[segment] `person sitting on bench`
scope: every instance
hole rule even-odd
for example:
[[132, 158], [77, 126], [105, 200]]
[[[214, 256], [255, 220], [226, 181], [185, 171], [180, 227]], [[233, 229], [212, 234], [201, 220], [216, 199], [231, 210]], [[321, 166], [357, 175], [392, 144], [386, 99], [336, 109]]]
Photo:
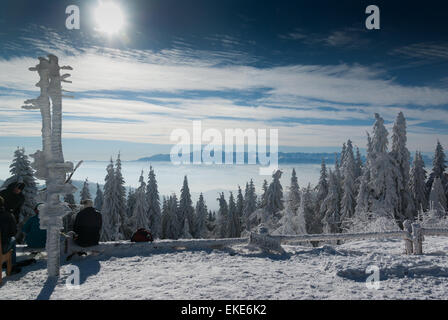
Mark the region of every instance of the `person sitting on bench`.
[[35, 207], [34, 211], [35, 215], [29, 218], [23, 226], [22, 230], [25, 234], [25, 242], [29, 248], [45, 248], [46, 244], [46, 240], [47, 234], [46, 230], [40, 229], [39, 210], [43, 203], [38, 203]]
[[98, 245], [100, 237], [100, 233], [102, 225], [102, 217], [100, 212], [93, 208], [93, 201], [89, 199], [82, 201], [83, 209], [77, 214], [74, 225], [74, 232], [76, 233], [75, 242], [78, 245], [82, 247], [88, 247]]

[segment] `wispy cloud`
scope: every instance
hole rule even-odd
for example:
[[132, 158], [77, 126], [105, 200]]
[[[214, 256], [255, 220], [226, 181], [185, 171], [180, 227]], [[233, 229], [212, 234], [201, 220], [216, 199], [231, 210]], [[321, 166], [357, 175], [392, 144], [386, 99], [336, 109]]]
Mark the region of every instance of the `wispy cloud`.
[[400, 55], [405, 56], [410, 58], [414, 58], [428, 60], [448, 60], [448, 42], [424, 42], [420, 43], [416, 43], [394, 49], [391, 53], [396, 55]]

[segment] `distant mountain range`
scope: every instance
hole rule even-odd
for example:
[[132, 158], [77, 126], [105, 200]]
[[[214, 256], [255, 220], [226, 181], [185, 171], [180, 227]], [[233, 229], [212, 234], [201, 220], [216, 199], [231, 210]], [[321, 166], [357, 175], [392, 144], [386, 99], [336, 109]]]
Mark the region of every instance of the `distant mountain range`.
[[[300, 152], [294, 153], [288, 153], [278, 152], [278, 159], [279, 163], [321, 163], [323, 158], [327, 164], [334, 164], [335, 158], [335, 153], [304, 153]], [[170, 154], [158, 154], [148, 157], [143, 157], [135, 161], [154, 162], [167, 162], [171, 161]], [[233, 152], [233, 163], [235, 163], [237, 158], [237, 154], [241, 156], [241, 153]], [[246, 152], [243, 154], [244, 158], [244, 163], [248, 163], [248, 153]], [[193, 153], [190, 153], [190, 161], [194, 160], [193, 159]], [[225, 160], [225, 156], [223, 152], [223, 163]], [[340, 158], [340, 153], [336, 155]], [[258, 156], [257, 157], [257, 163], [259, 163]]]
[[[320, 164], [323, 158], [326, 164], [335, 164], [335, 154], [337, 154], [338, 160], [340, 157], [340, 153], [309, 153], [299, 152], [290, 153], [278, 152], [278, 162], [281, 164], [298, 164], [302, 163], [311, 164]], [[151, 162], [171, 162], [170, 154], [157, 154], [155, 155], [141, 158], [134, 161]], [[432, 158], [423, 154], [423, 158], [426, 165], [430, 167], [432, 163]], [[244, 154], [244, 163], [248, 163], [248, 154], [246, 151]], [[234, 163], [235, 163], [237, 154], [235, 151], [233, 154]], [[194, 160], [193, 159], [193, 153], [190, 153], [190, 161]], [[223, 163], [225, 160], [225, 156], [223, 152]], [[362, 156], [362, 160], [365, 161], [365, 156]], [[257, 164], [259, 162], [257, 156]]]

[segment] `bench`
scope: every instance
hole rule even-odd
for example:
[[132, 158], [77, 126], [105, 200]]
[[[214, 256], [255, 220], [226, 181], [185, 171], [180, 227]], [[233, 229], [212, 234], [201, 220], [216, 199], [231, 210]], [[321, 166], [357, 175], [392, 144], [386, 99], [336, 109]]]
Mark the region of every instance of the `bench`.
[[[3, 254], [2, 245], [0, 240], [0, 267], [2, 268], [4, 263], [6, 262], [7, 266], [6, 271], [6, 275], [9, 276], [11, 275], [12, 271], [12, 249], [7, 252], [8, 253]], [[1, 268], [0, 271], [0, 286], [2, 283], [2, 270]], [[1, 235], [0, 233], [0, 237], [1, 239]]]

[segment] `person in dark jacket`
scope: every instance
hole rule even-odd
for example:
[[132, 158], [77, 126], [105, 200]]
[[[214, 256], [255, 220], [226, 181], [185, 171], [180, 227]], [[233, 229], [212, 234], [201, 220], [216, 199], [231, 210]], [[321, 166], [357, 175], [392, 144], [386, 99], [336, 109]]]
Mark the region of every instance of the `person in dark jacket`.
[[102, 227], [102, 217], [100, 212], [93, 208], [93, 204], [92, 200], [88, 199], [83, 201], [82, 204], [84, 208], [77, 214], [74, 225], [74, 231], [77, 235], [75, 239], [75, 243], [82, 247], [87, 247], [96, 245], [99, 243], [101, 227]]
[[25, 234], [25, 242], [29, 248], [45, 248], [46, 244], [46, 240], [47, 234], [46, 230], [40, 229], [39, 211], [39, 207], [41, 207], [42, 203], [36, 204], [35, 210], [35, 215], [29, 218], [23, 226], [22, 230]]
[[[4, 200], [0, 195], [0, 228], [2, 251], [2, 255], [13, 249], [12, 256], [13, 273], [20, 272], [20, 268], [16, 268], [16, 242], [14, 237], [17, 232], [16, 222], [13, 215], [9, 212], [5, 210], [4, 205]], [[0, 266], [0, 272], [2, 267]]]
[[4, 200], [4, 206], [6, 211], [13, 214], [16, 221], [19, 221], [20, 211], [22, 206], [25, 201], [25, 198], [22, 192], [25, 187], [25, 184], [21, 182], [15, 182], [10, 184], [9, 184], [5, 190], [0, 191], [0, 195]]

